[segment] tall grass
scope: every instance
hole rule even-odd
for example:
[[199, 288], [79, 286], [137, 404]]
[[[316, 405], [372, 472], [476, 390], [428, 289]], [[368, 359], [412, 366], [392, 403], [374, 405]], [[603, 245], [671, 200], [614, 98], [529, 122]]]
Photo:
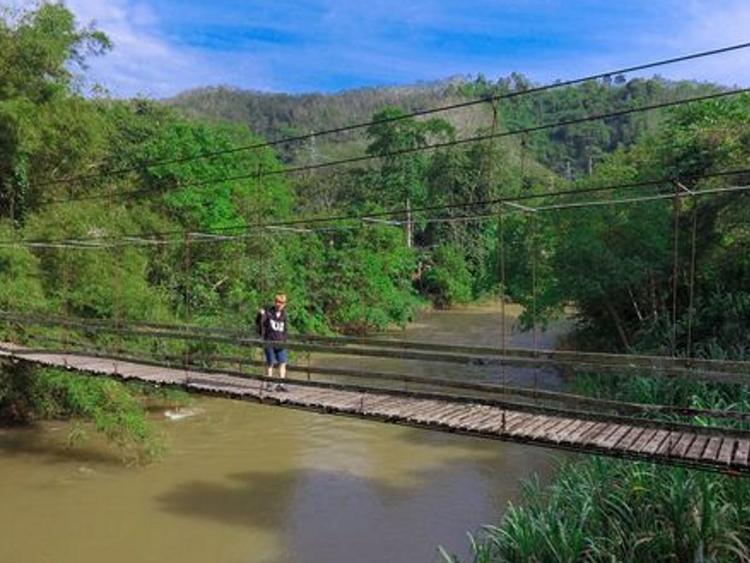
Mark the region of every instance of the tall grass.
[[[750, 561], [750, 480], [684, 469], [598, 458], [584, 461], [570, 462], [561, 467], [553, 484], [545, 488], [533, 479], [524, 484], [521, 504], [510, 505], [499, 527], [486, 526], [472, 544], [474, 563], [523, 562], [621, 561], [626, 562]], [[445, 555], [447, 561], [456, 562], [458, 558]]]
[[[509, 506], [499, 526], [485, 526], [472, 541], [472, 563], [523, 562], [565, 562], [582, 561], [663, 562], [750, 561], [750, 479], [680, 468], [594, 457], [566, 461], [559, 469], [553, 482], [545, 488], [535, 478], [523, 483], [521, 503]], [[750, 410], [750, 391], [742, 386], [640, 377], [607, 377], [588, 375], [578, 378], [574, 386], [577, 392], [626, 401], [648, 402], [716, 409]], [[443, 552], [446, 561], [456, 562], [460, 559]], [[707, 423], [711, 421], [693, 419], [693, 423]]]

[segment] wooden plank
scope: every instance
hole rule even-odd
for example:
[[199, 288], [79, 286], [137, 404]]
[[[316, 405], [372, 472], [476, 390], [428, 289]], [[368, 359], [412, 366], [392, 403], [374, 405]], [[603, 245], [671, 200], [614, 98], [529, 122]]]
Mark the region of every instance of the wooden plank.
[[377, 407], [371, 411], [376, 416], [388, 418], [397, 418], [402, 411], [412, 404], [410, 400], [401, 398], [391, 397], [389, 401]]
[[412, 397], [405, 397], [397, 404], [394, 400], [394, 405], [399, 404], [401, 405], [398, 411], [398, 415], [403, 415], [403, 413], [407, 411], [414, 412], [422, 406], [423, 400]]
[[536, 439], [547, 439], [550, 433], [554, 427], [559, 425], [563, 421], [558, 417], [550, 417], [547, 423], [541, 425], [535, 430], [530, 434], [530, 437]]
[[112, 373], [122, 377], [123, 376], [127, 376], [128, 371], [127, 367], [124, 367], [122, 362], [116, 361], [112, 361]]
[[396, 415], [399, 420], [407, 422], [413, 421], [415, 414], [421, 410], [423, 406], [421, 401], [412, 401], [410, 405], [408, 405], [401, 409], [399, 413]]
[[725, 437], [723, 440], [721, 448], [720, 448], [717, 460], [720, 463], [728, 465], [732, 461], [732, 456], [737, 445], [737, 439], [730, 437]]
[[[507, 433], [520, 423], [525, 423], [530, 415], [516, 411], [504, 410], [500, 412], [496, 422], [488, 427], [488, 430], [493, 433], [499, 433], [503, 434]], [[505, 413], [505, 424], [503, 424], [503, 413]]]
[[664, 439], [655, 454], [662, 456], [670, 456], [672, 451], [675, 447], [679, 441], [680, 437], [683, 436], [681, 432], [670, 431]]
[[534, 415], [527, 413], [522, 413], [509, 424], [506, 417], [506, 423], [505, 432], [510, 435], [515, 435], [520, 429], [527, 428], [536, 424], [540, 423], [540, 420]]
[[650, 428], [646, 428], [639, 438], [631, 445], [630, 450], [634, 452], [640, 452], [643, 447], [648, 443], [657, 432], [657, 429]]
[[377, 414], [381, 416], [396, 417], [408, 408], [413, 408], [414, 404], [414, 400], [409, 398], [399, 398], [393, 397], [391, 401], [377, 409]]
[[613, 430], [611, 423], [601, 422], [596, 422], [579, 437], [578, 443], [582, 445], [588, 445], [600, 435], [600, 434], [605, 433], [607, 434]]
[[700, 459], [707, 444], [709, 440], [709, 436], [704, 435], [700, 435], [696, 437], [696, 438], [690, 448], [685, 455], [686, 458], [691, 459]]
[[349, 409], [356, 403], [358, 404], [359, 400], [358, 398], [346, 397], [330, 397], [329, 399], [321, 401], [326, 408], [338, 410]]
[[81, 363], [76, 365], [76, 368], [85, 371], [98, 372], [96, 373], [115, 374], [115, 362], [109, 361], [109, 362], [97, 359], [92, 361], [88, 362]]
[[419, 414], [419, 421], [423, 423], [427, 423], [433, 421], [437, 415], [445, 410], [449, 403], [442, 401], [436, 401], [434, 405], [430, 408]]
[[447, 421], [451, 426], [457, 429], [460, 429], [464, 427], [465, 421], [471, 419], [476, 413], [476, 406], [466, 404], [462, 412], [458, 412]]
[[673, 449], [671, 453], [671, 457], [676, 457], [683, 458], [688, 450], [690, 446], [696, 437], [696, 434], [690, 433], [683, 433], [679, 440], [677, 444]]
[[577, 419], [569, 419], [569, 424], [561, 426], [551, 432], [550, 439], [556, 443], [560, 443], [564, 440], [566, 436], [577, 430], [581, 425], [585, 424], [586, 421]]
[[[82, 371], [96, 371], [102, 367], [102, 362], [95, 358], [74, 358], [68, 365]], [[147, 370], [146, 373], [148, 373], [155, 370]], [[111, 368], [113, 366], [106, 366], [107, 368]]]
[[285, 396], [287, 401], [302, 406], [311, 406], [316, 403], [318, 394], [312, 389], [303, 388], [299, 388], [287, 393], [277, 392], [274, 390], [275, 384], [269, 387], [266, 383], [263, 388], [263, 396], [275, 396], [283, 393]]
[[546, 422], [550, 417], [536, 415], [532, 415], [525, 423], [514, 428], [510, 431], [512, 435], [524, 437], [529, 436], [532, 431]]
[[748, 459], [750, 452], [750, 440], [740, 439], [738, 441], [738, 445], [734, 453], [732, 463], [736, 465], [743, 466], [748, 466]]
[[582, 421], [583, 422], [579, 427], [563, 436], [559, 437], [560, 442], [575, 444], [579, 443], [583, 435], [597, 423], [590, 421]]
[[552, 426], [557, 423], [557, 417], [542, 415], [534, 415], [535, 423], [523, 426], [518, 429], [518, 433], [530, 438], [537, 438], [545, 428]]
[[267, 396], [275, 396], [283, 394], [286, 397], [287, 401], [303, 406], [314, 406], [317, 402], [318, 394], [315, 389], [301, 388], [284, 393], [275, 391], [276, 383], [269, 384], [268, 382], [265, 382], [263, 388], [263, 394]]
[[458, 413], [463, 412], [463, 405], [456, 406], [456, 405], [447, 404], [446, 408], [436, 413], [430, 423], [436, 425], [447, 426], [446, 422], [449, 418]]
[[320, 389], [315, 392], [311, 393], [311, 400], [320, 405], [321, 406], [333, 406], [345, 396], [340, 394], [336, 390], [326, 389]]
[[358, 412], [360, 403], [359, 397], [349, 397], [348, 399], [336, 402], [336, 409], [341, 412], [350, 413], [354, 413]]
[[[358, 397], [354, 397], [349, 395], [345, 395], [336, 393], [338, 394], [328, 394], [318, 397], [317, 400], [321, 407], [338, 411], [341, 410], [352, 408], [356, 401], [358, 404]], [[286, 395], [293, 394], [294, 389], [288, 387], [290, 393], [279, 393], [279, 397], [282, 398]]]
[[617, 449], [621, 451], [630, 451], [632, 447], [640, 437], [646, 429], [643, 427], [631, 427], [630, 431], [624, 436], [622, 438], [617, 445]]
[[714, 461], [718, 455], [720, 446], [723, 438], [716, 436], [710, 438], [708, 443], [701, 457], [702, 460], [707, 461]]
[[498, 415], [497, 410], [489, 406], [483, 405], [478, 407], [473, 416], [462, 423], [462, 429], [475, 431], [483, 427], [486, 422], [494, 419]]
[[431, 413], [435, 411], [440, 407], [442, 407], [442, 402], [435, 401], [429, 400], [431, 401], [423, 401], [418, 410], [414, 412], [414, 414], [410, 416], [410, 420], [416, 422], [423, 422], [431, 418]]
[[461, 430], [465, 429], [468, 422], [476, 418], [479, 412], [481, 412], [480, 405], [469, 405], [463, 414], [464, 415], [457, 416], [452, 422], [452, 426], [457, 429]]
[[362, 414], [369, 414], [377, 412], [378, 408], [383, 406], [388, 403], [391, 399], [391, 397], [387, 397], [380, 395], [373, 395], [367, 394], [364, 399], [362, 409]]
[[478, 432], [488, 433], [492, 432], [492, 429], [498, 421], [501, 421], [502, 415], [502, 411], [492, 408], [491, 408], [483, 418], [478, 419], [467, 426], [467, 430]]
[[630, 427], [626, 425], [615, 425], [615, 430], [605, 437], [600, 436], [598, 439], [593, 441], [594, 445], [596, 445], [606, 449], [611, 449], [620, 441], [622, 437], [630, 431]]
[[586, 440], [587, 445], [591, 446], [607, 438], [614, 432], [618, 429], [619, 425], [613, 423], [607, 422], [602, 422], [606, 427], [592, 435], [591, 431], [589, 436]]
[[557, 443], [558, 442], [557, 437], [561, 431], [565, 431], [565, 429], [569, 428], [577, 422], [575, 419], [571, 419], [566, 417], [559, 417], [558, 422], [553, 427], [549, 428], [545, 436], [546, 440]]
[[428, 423], [434, 425], [436, 425], [453, 428], [452, 421], [466, 414], [466, 407], [463, 405], [454, 405], [448, 404], [446, 407], [436, 412]]

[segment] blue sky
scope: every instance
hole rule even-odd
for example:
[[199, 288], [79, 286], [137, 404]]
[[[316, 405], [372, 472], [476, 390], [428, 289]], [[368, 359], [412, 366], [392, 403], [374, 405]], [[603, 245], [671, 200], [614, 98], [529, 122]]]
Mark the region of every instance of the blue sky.
[[[82, 24], [93, 21], [115, 41], [115, 51], [91, 64], [90, 76], [118, 96], [145, 95], [162, 98], [190, 88], [219, 84], [275, 92], [335, 91], [365, 86], [406, 84], [480, 72], [493, 79], [517, 70], [540, 82], [569, 78], [738, 42], [750, 41], [750, 0], [498, 0], [494, 1], [400, 0], [214, 0], [210, 2], [183, 0], [66, 0]], [[660, 72], [668, 77], [713, 80], [731, 84], [750, 84], [750, 50], [737, 54], [666, 68]]]

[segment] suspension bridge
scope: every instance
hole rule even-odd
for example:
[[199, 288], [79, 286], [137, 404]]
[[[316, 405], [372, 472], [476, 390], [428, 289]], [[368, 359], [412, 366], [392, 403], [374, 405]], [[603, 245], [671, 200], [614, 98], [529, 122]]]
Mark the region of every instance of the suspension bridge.
[[[277, 380], [252, 372], [261, 362], [253, 361], [250, 349], [264, 346], [262, 341], [235, 331], [143, 323], [126, 326], [104, 321], [48, 317], [42, 318], [3, 313], [0, 318], [7, 322], [74, 328], [128, 338], [219, 343], [242, 351], [236, 355], [196, 354], [176, 356], [98, 349], [75, 342], [57, 341], [57, 347], [32, 347], [5, 342], [0, 347], [0, 357], [8, 361], [73, 370], [77, 372], [184, 388], [188, 391], [334, 415], [342, 415], [488, 439], [515, 442], [589, 454], [676, 465], [740, 475], [750, 474], [750, 432], [742, 427], [750, 418], [750, 413], [620, 402], [528, 386], [512, 385], [505, 381], [485, 382], [362, 370], [291, 364], [286, 391], [276, 390]], [[648, 372], [660, 377], [686, 377], [736, 383], [744, 381], [748, 367], [742, 362], [695, 360], [661, 357], [510, 348], [503, 350], [487, 347], [450, 345], [366, 338], [297, 336], [287, 346], [300, 353], [322, 353], [465, 365], [472, 361], [504, 368], [576, 370], [619, 373]]]

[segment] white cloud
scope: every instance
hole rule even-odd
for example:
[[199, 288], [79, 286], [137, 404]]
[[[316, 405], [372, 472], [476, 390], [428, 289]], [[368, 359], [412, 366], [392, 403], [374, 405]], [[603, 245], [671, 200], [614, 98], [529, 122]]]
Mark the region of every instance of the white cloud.
[[[214, 84], [230, 84], [262, 90], [291, 91], [328, 89], [357, 84], [392, 84], [438, 79], [451, 75], [483, 73], [491, 77], [519, 70], [540, 81], [573, 77], [743, 41], [750, 40], [750, 0], [638, 0], [599, 11], [593, 9], [599, 0], [505, 0], [501, 2], [425, 0], [375, 0], [367, 3], [344, 0], [229, 0], [156, 3], [152, 0], [66, 0], [82, 24], [93, 21], [114, 40], [114, 51], [90, 62], [89, 76], [120, 97], [138, 93], [158, 97], [171, 95], [185, 89]], [[667, 77], [711, 80], [729, 84], [750, 84], [750, 71], [746, 50], [655, 70]], [[271, 40], [256, 39], [254, 32], [268, 33]], [[446, 35], [452, 43], [444, 49], [441, 42]]]
[[[116, 96], [126, 96], [138, 94], [154, 97], [169, 95], [185, 89], [232, 80], [207, 55], [197, 50], [181, 47], [170, 42], [161, 36], [159, 28], [160, 22], [156, 14], [146, 3], [123, 0], [68, 0], [67, 4], [82, 25], [93, 21], [96, 27], [107, 33], [114, 45], [114, 50], [101, 58], [90, 60], [89, 76], [107, 88]], [[235, 61], [227, 67], [234, 71], [240, 69], [256, 83], [258, 88], [269, 88], [269, 82], [260, 71], [262, 66], [249, 58], [242, 61]]]
[[[746, 0], [687, 0], [673, 6], [675, 10], [674, 25], [658, 37], [649, 37], [649, 41], [658, 47], [662, 46], [676, 53], [686, 53], [713, 49], [734, 44], [750, 42], [750, 3]], [[728, 85], [750, 85], [750, 48], [736, 51], [717, 55], [676, 65], [664, 71], [664, 75], [685, 78], [712, 81]]]

